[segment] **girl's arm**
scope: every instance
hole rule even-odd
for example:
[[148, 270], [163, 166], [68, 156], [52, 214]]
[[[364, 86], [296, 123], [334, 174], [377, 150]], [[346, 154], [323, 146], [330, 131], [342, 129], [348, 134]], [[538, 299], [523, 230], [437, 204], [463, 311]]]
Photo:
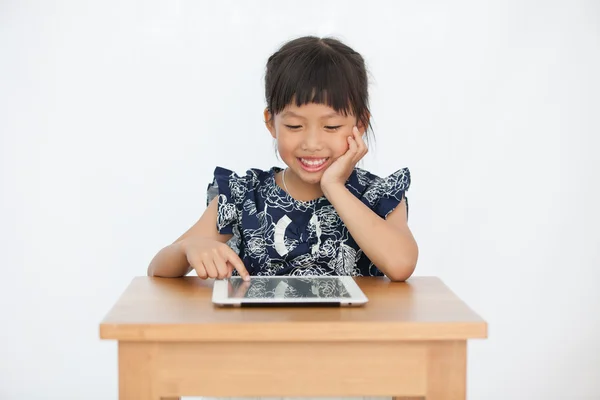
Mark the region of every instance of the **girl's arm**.
[[394, 281], [403, 281], [409, 278], [415, 269], [418, 257], [418, 246], [407, 224], [407, 212], [405, 199], [388, 215], [387, 219], [383, 219], [357, 198], [342, 183], [323, 188], [324, 193], [336, 210], [338, 214], [359, 246], [371, 261], [389, 278]]
[[212, 239], [225, 244], [233, 235], [224, 235], [219, 233], [216, 227], [217, 217], [218, 195], [211, 202], [199, 220], [187, 231], [173, 243], [160, 250], [152, 260], [147, 271], [148, 276], [173, 277], [179, 277], [187, 275], [192, 269], [186, 255], [186, 245], [191, 239], [198, 238], [203, 238]]

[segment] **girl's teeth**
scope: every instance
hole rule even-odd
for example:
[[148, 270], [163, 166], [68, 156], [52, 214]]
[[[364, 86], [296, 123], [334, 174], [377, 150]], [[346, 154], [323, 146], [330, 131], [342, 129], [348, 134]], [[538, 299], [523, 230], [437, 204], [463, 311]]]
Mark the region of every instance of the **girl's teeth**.
[[301, 161], [305, 164], [312, 166], [318, 166], [322, 164], [326, 161], [326, 159], [316, 160], [311, 160], [301, 159]]

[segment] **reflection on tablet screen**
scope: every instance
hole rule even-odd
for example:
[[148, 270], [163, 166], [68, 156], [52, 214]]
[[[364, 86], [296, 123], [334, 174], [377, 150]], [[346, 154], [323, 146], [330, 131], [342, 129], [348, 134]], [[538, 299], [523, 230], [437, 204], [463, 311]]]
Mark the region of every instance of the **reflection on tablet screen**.
[[229, 280], [228, 297], [233, 298], [269, 298], [273, 299], [292, 298], [351, 298], [342, 281], [334, 277], [330, 278], [292, 277], [283, 277], [269, 278], [253, 277], [249, 282], [245, 282], [239, 277], [231, 277]]

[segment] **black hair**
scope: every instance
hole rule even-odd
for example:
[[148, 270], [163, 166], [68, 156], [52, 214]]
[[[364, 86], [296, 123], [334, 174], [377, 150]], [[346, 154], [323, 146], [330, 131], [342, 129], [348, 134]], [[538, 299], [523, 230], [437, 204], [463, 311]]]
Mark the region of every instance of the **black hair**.
[[305, 36], [288, 41], [276, 52], [269, 57], [266, 67], [265, 84], [265, 92], [267, 108], [272, 117], [281, 112], [294, 100], [298, 107], [310, 103], [325, 104], [344, 116], [351, 114], [357, 117], [367, 131], [371, 128], [369, 104], [367, 70], [362, 56], [339, 40], [331, 37], [321, 38], [313, 36]]

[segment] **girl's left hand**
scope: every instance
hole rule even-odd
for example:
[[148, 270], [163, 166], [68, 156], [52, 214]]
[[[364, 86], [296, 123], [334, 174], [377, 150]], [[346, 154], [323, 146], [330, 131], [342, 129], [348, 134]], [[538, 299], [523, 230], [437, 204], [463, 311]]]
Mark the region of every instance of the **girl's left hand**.
[[326, 169], [323, 174], [320, 182], [322, 191], [326, 192], [326, 189], [338, 185], [344, 185], [358, 162], [367, 154], [368, 149], [357, 127], [355, 126], [352, 131], [353, 135], [348, 137], [349, 149]]

